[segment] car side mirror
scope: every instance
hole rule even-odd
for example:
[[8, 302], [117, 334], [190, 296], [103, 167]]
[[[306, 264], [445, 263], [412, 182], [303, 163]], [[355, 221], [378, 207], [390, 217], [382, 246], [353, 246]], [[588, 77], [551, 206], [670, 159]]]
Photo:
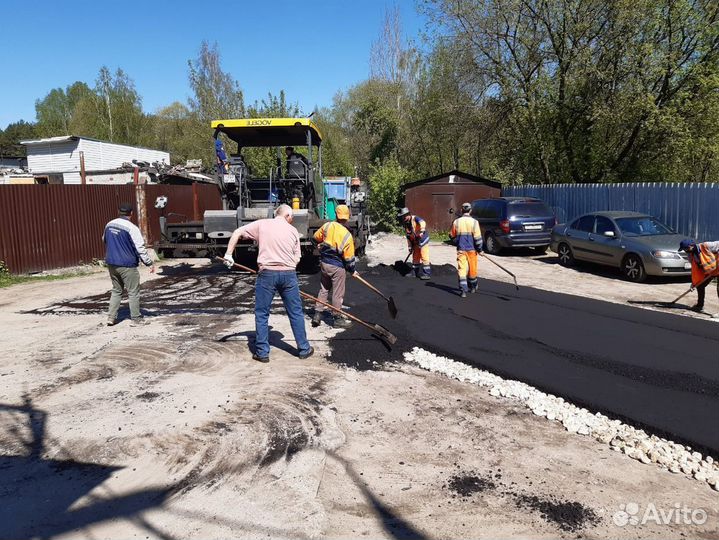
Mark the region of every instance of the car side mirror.
[[616, 236], [614, 231], [605, 231], [604, 234], [605, 237], [611, 238], [615, 238], [615, 236]]

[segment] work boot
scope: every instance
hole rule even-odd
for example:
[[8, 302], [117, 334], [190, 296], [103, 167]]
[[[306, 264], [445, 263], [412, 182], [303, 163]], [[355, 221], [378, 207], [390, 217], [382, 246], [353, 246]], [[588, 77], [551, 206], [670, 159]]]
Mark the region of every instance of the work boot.
[[419, 278], [421, 280], [430, 280], [430, 276], [426, 274], [421, 274]]
[[259, 362], [264, 363], [269, 363], [269, 360], [270, 362], [269, 356], [265, 357], [261, 357], [256, 354], [253, 354], [252, 359]]
[[312, 356], [313, 356], [314, 352], [315, 352], [314, 348], [310, 346], [309, 350], [304, 353], [299, 353], [298, 356], [301, 359], [306, 359]]
[[704, 306], [699, 304], [696, 304], [690, 308], [690, 310], [695, 312], [700, 313], [704, 311]]
[[475, 286], [470, 289], [470, 293], [474, 293], [473, 294], [478, 292], [478, 287]]
[[116, 323], [117, 325], [117, 320], [108, 318], [105, 323], [106, 326], [114, 326]]
[[344, 328], [342, 329], [349, 328], [351, 325], [351, 321], [343, 317], [336, 317], [334, 321], [334, 325], [332, 325], [336, 328]]
[[312, 318], [311, 323], [312, 327], [316, 327], [320, 326], [322, 317], [322, 312], [320, 311], [315, 311], [315, 312]]
[[141, 326], [148, 325], [149, 323], [146, 319], [145, 317], [139, 317], [131, 320], [131, 326]]
[[466, 298], [467, 296], [467, 292], [463, 290], [462, 289], [460, 296], [462, 298]]

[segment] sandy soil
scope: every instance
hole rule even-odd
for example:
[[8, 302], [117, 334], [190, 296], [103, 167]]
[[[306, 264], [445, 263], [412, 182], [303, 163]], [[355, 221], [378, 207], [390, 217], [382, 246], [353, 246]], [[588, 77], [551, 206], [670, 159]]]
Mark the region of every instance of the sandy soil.
[[[48, 537], [73, 538], [210, 538], [323, 537], [334, 538], [563, 537], [614, 538], [719, 537], [719, 497], [707, 485], [633, 461], [588, 438], [575, 436], [513, 404], [490, 396], [487, 391], [398, 363], [373, 371], [356, 371], [328, 362], [332, 336], [342, 340], [342, 332], [325, 326], [307, 331], [319, 354], [308, 360], [296, 359], [288, 323], [278, 302], [272, 317], [272, 362], [266, 365], [252, 361], [249, 345], [253, 332], [251, 279], [191, 261], [164, 261], [159, 275], [146, 275], [143, 302], [152, 324], [135, 329], [125, 321], [114, 327], [102, 327], [110, 280], [102, 273], [58, 282], [22, 284], [0, 292], [0, 538]], [[637, 286], [536, 261], [502, 258], [524, 284], [564, 289], [568, 282], [577, 294], [606, 295], [615, 301], [625, 301], [624, 291], [673, 297], [687, 288], [683, 282]], [[641, 514], [650, 503], [667, 512], [679, 505], [708, 512], [705, 524], [614, 524], [613, 515], [629, 503], [638, 503]], [[370, 251], [372, 259], [393, 262], [403, 251], [400, 240], [385, 236]], [[433, 246], [433, 257], [451, 262], [454, 253], [445, 246]], [[481, 274], [502, 279], [485, 263]]]

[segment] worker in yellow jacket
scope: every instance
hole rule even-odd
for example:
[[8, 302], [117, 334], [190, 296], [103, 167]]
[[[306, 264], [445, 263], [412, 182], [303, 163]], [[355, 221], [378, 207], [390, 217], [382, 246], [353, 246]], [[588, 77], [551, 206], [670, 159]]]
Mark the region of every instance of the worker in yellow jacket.
[[[355, 272], [356, 263], [354, 241], [351, 233], [345, 226], [350, 217], [350, 208], [345, 205], [337, 205], [336, 210], [336, 222], [326, 222], [315, 234], [313, 240], [317, 244], [320, 255], [321, 285], [318, 297], [322, 302], [327, 302], [331, 291], [331, 304], [341, 310], [346, 288], [346, 274]], [[317, 302], [311, 326], [316, 327], [320, 324], [325, 307]], [[338, 327], [347, 327], [351, 322], [347, 319], [334, 317], [334, 325]]]
[[405, 207], [400, 210], [398, 217], [401, 221], [405, 232], [408, 244], [408, 250], [412, 254], [413, 264], [413, 270], [416, 277], [423, 280], [429, 280], [431, 275], [431, 266], [429, 252], [429, 244], [430, 238], [426, 226], [425, 220], [418, 216], [412, 215], [408, 208]]
[[471, 203], [462, 203], [462, 215], [453, 222], [450, 232], [450, 236], [457, 249], [457, 266], [461, 298], [466, 298], [468, 292], [476, 293], [478, 287], [478, 277], [477, 264], [478, 252], [482, 251], [483, 241], [481, 229], [478, 221], [471, 216]]
[[[679, 251], [684, 251], [688, 254], [691, 265], [691, 273], [692, 287], [696, 287], [698, 295], [698, 301], [696, 305], [691, 308], [693, 311], [702, 312], [704, 308], [706, 289], [713, 277], [719, 277], [719, 241], [711, 242], [697, 243], [692, 240], [683, 240], [680, 244]], [[717, 294], [719, 297], [719, 279], [717, 285]]]

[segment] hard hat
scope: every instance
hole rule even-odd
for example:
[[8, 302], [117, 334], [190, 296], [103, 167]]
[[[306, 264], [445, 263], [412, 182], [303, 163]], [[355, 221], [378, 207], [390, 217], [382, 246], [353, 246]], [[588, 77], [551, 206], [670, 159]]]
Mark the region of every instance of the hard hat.
[[409, 214], [411, 213], [407, 207], [403, 207], [399, 212], [397, 216], [399, 218], [400, 218]]
[[469, 202], [465, 202], [464, 204], [463, 202], [461, 209], [465, 212], [471, 211], [472, 207], [470, 203]]
[[339, 204], [341, 205], [336, 206], [335, 211], [337, 219], [348, 220], [350, 217], [350, 210], [348, 206], [343, 204]]

